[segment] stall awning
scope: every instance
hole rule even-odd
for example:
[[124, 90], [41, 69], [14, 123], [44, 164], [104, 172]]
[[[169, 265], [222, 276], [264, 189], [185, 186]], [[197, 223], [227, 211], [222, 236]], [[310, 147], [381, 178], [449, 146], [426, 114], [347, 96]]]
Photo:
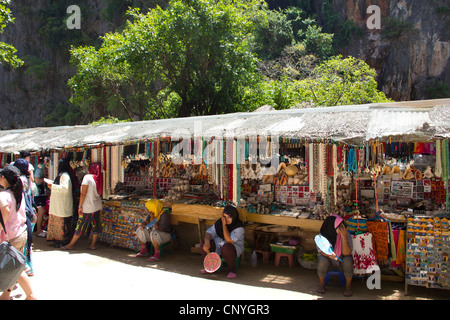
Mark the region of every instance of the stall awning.
[[427, 140], [450, 137], [450, 99], [415, 101], [391, 103], [296, 109], [241, 113], [133, 122], [110, 124], [35, 128], [0, 131], [0, 152], [17, 152], [21, 150], [37, 151], [89, 146], [101, 144], [116, 144], [163, 137], [234, 137], [241, 138], [259, 135], [285, 137], [300, 139], [330, 139], [355, 144], [360, 144], [370, 139], [399, 138], [412, 141]]

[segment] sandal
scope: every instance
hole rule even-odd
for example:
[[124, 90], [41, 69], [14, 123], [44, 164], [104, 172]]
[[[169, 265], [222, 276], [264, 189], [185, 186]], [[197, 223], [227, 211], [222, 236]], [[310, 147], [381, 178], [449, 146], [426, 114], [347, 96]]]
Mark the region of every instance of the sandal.
[[153, 256], [149, 258], [148, 261], [152, 262], [161, 260], [157, 257], [155, 256]]
[[236, 273], [233, 272], [229, 272], [227, 276], [228, 279], [235, 279], [237, 277]]
[[37, 237], [42, 238], [46, 238], [47, 237], [47, 233], [44, 231], [42, 231], [42, 232], [35, 235]]
[[350, 290], [345, 290], [344, 292], [344, 296], [347, 297], [351, 297], [352, 295], [352, 291]]
[[74, 246], [73, 248], [70, 248], [67, 246], [60, 246], [60, 249], [63, 250], [75, 250]]

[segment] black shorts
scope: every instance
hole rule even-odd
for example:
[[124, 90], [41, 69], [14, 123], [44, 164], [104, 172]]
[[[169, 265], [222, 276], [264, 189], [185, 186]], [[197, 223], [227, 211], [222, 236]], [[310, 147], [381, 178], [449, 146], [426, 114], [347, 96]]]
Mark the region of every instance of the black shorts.
[[34, 197], [35, 205], [38, 207], [44, 207], [46, 204], [47, 198], [49, 197], [45, 196], [36, 196]]

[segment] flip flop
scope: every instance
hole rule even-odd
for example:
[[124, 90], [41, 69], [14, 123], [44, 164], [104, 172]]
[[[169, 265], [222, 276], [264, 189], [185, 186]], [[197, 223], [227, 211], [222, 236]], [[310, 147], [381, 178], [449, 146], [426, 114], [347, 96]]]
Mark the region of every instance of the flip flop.
[[161, 260], [160, 259], [154, 256], [153, 256], [148, 259], [147, 260], [151, 262], [157, 261]]
[[66, 246], [61, 246], [60, 249], [63, 250], [75, 250], [75, 248], [69, 248]]
[[352, 291], [350, 290], [345, 290], [344, 295], [346, 297], [351, 297], [352, 295]]
[[233, 272], [229, 272], [227, 276], [228, 279], [235, 279], [237, 277], [236, 273]]

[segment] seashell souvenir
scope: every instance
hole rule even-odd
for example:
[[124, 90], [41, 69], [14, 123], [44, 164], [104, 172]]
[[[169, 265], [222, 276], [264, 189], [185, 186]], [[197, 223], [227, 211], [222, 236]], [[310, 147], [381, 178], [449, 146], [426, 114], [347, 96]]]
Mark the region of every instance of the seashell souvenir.
[[288, 176], [295, 176], [299, 171], [297, 166], [293, 165], [288, 165], [290, 166], [286, 167], [285, 171]]

